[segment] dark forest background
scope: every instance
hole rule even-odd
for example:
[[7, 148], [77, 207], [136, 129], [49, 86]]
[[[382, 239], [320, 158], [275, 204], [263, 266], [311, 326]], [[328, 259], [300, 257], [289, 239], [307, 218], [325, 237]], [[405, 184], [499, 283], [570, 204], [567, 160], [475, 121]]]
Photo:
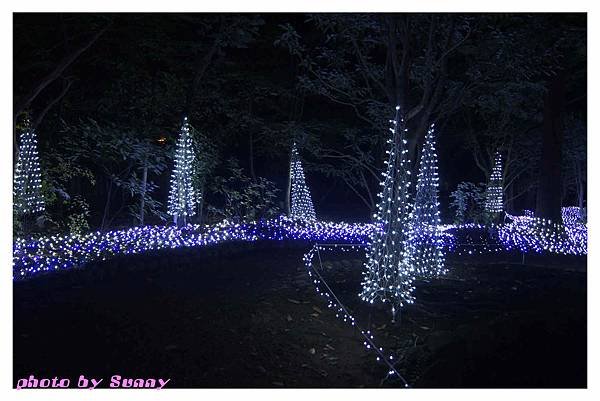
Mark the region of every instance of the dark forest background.
[[558, 218], [561, 205], [586, 206], [586, 14], [55, 14], [14, 14], [14, 153], [18, 150], [18, 132], [24, 116], [29, 116], [38, 135], [47, 208], [45, 230], [74, 232], [164, 222], [174, 146], [183, 116], [189, 116], [200, 157], [194, 184], [204, 194], [196, 221], [209, 222], [225, 217], [242, 219], [269, 217], [285, 211], [291, 141], [297, 141], [319, 218], [368, 221], [373, 210], [385, 153], [388, 122], [399, 103], [408, 127], [410, 156], [414, 165], [428, 125], [435, 122], [439, 137], [440, 193], [443, 221], [452, 222], [451, 194], [463, 182], [486, 183], [496, 150], [503, 152], [506, 210], [516, 213], [529, 208], [541, 217]]

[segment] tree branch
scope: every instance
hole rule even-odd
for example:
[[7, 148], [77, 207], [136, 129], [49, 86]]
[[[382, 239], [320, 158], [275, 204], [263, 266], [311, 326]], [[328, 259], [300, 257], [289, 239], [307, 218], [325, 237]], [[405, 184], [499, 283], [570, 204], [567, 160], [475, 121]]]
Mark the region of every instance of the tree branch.
[[59, 77], [75, 60], [95, 43], [108, 29], [112, 25], [112, 21], [109, 21], [106, 26], [96, 33], [86, 42], [74, 51], [63, 58], [52, 71], [39, 82], [30, 89], [28, 93], [16, 102], [13, 113], [13, 117], [15, 121], [18, 115], [29, 106], [42, 91]]
[[67, 78], [67, 84], [62, 90], [56, 98], [55, 98], [49, 103], [46, 106], [36, 117], [32, 125], [33, 128], [37, 128], [46, 115], [50, 109], [64, 97], [73, 83], [73, 80]]

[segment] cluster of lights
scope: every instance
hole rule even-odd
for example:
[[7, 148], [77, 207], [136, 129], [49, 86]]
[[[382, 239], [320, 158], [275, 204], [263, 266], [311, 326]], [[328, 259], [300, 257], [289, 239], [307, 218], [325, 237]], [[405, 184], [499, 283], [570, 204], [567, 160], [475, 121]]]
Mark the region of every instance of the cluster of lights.
[[297, 150], [296, 144], [294, 141], [292, 148], [290, 166], [291, 192], [291, 198], [290, 217], [295, 218], [300, 218], [308, 220], [316, 220], [316, 215], [309, 189], [306, 183], [303, 167]]
[[331, 250], [351, 251], [364, 248], [362, 246], [351, 244], [315, 244], [308, 253], [305, 254], [303, 258], [305, 266], [315, 288], [316, 292], [326, 300], [329, 308], [335, 312], [336, 317], [342, 320], [349, 325], [355, 327], [360, 333], [364, 340], [363, 343], [367, 351], [375, 352], [375, 358], [376, 362], [385, 364], [387, 368], [387, 374], [386, 378], [393, 377], [400, 379], [405, 387], [409, 387], [408, 383], [396, 369], [395, 366], [396, 358], [392, 355], [385, 352], [383, 348], [376, 345], [374, 337], [370, 330], [365, 330], [361, 328], [356, 320], [335, 294], [319, 272], [319, 269], [315, 269], [313, 265], [314, 256], [318, 254], [318, 260], [321, 261], [320, 251]]
[[[18, 280], [49, 272], [84, 266], [89, 262], [109, 259], [115, 255], [138, 254], [149, 251], [187, 247], [199, 247], [231, 241], [284, 240], [296, 240], [310, 242], [334, 241], [349, 244], [367, 244], [377, 231], [381, 236], [381, 228], [372, 224], [323, 222], [283, 217], [241, 224], [226, 221], [213, 225], [189, 225], [182, 227], [149, 226], [106, 232], [95, 232], [82, 235], [52, 236], [35, 239], [15, 239], [13, 246], [13, 278]], [[445, 251], [460, 255], [469, 255], [518, 250], [522, 252], [546, 252], [576, 255], [587, 255], [587, 226], [583, 224], [559, 225], [539, 219], [534, 219], [526, 223], [515, 221], [505, 224], [488, 226], [473, 224], [438, 226]]]
[[20, 146], [14, 176], [13, 188], [14, 208], [15, 212], [19, 215], [24, 215], [42, 212], [46, 209], [41, 191], [41, 173], [37, 148], [37, 138], [34, 130], [30, 125], [29, 119], [27, 119], [23, 130], [20, 135]]
[[186, 221], [186, 217], [195, 215], [196, 197], [192, 182], [194, 155], [192, 140], [187, 117], [185, 116], [177, 143], [175, 155], [175, 164], [171, 178], [171, 184], [168, 201], [168, 214], [172, 215], [176, 224], [181, 217], [185, 225]]
[[585, 209], [578, 207], [573, 206], [571, 207], [562, 207], [561, 209], [562, 221], [565, 226], [569, 226], [581, 224], [584, 224], [585, 220]]
[[417, 181], [414, 206], [411, 215], [411, 224], [408, 244], [410, 257], [410, 264], [414, 269], [417, 276], [429, 278], [437, 277], [448, 272], [445, 268], [445, 256], [443, 250], [444, 245], [442, 233], [439, 228], [441, 223], [439, 211], [438, 190], [439, 183], [434, 125], [432, 124], [426, 136], [421, 154], [419, 171]]
[[524, 253], [531, 252], [541, 253], [546, 252], [569, 255], [582, 255], [587, 254], [587, 226], [573, 216], [572, 208], [563, 208], [563, 224], [556, 223], [545, 219], [527, 216], [515, 216], [507, 215], [513, 222], [498, 226], [497, 231], [499, 240], [507, 251], [515, 249]]
[[480, 255], [492, 253], [497, 253], [506, 251], [506, 247], [498, 240], [497, 231], [498, 226], [494, 224], [488, 225], [484, 225], [473, 223], [467, 223], [458, 225], [443, 225], [439, 227], [442, 232], [442, 239], [444, 243], [444, 248], [450, 253], [461, 256]]
[[179, 228], [175, 226], [147, 226], [107, 232], [95, 232], [84, 235], [52, 236], [29, 240], [23, 239], [16, 239], [13, 244], [13, 280], [29, 278], [38, 274], [84, 266], [89, 262], [109, 259], [117, 255], [138, 254], [149, 251], [190, 247], [199, 247], [231, 241], [284, 240], [297, 240], [314, 242], [332, 241], [356, 244], [365, 244], [374, 227], [370, 224], [356, 224], [310, 221], [281, 217], [276, 219], [245, 223], [234, 223], [226, 220], [215, 225], [189, 225]]
[[410, 171], [406, 155], [408, 151], [405, 138], [404, 120], [400, 118], [400, 107], [397, 105], [395, 119], [390, 121], [392, 125], [390, 129], [391, 135], [387, 142], [389, 146], [386, 171], [382, 173], [384, 179], [379, 183], [383, 188], [378, 194], [379, 200], [374, 218], [375, 227], [381, 227], [381, 230], [373, 230], [367, 253], [366, 270], [364, 274], [360, 296], [362, 300], [372, 303], [378, 299], [384, 303], [390, 302], [392, 312], [392, 320], [394, 320], [397, 308], [413, 302], [414, 279], [413, 268], [409, 263], [410, 254], [408, 245], [410, 220], [409, 188], [410, 184]]
[[502, 173], [502, 160], [500, 152], [496, 152], [494, 164], [486, 192], [486, 199], [485, 208], [487, 212], [495, 214], [496, 213], [500, 213], [504, 210], [503, 203]]
[[521, 216], [514, 216], [507, 213], [508, 222], [501, 224], [482, 225], [478, 224], [448, 225], [439, 226], [443, 234], [444, 246], [448, 251], [458, 255], [468, 255], [518, 251], [522, 253], [550, 253], [566, 255], [587, 255], [587, 225], [577, 221], [572, 221], [567, 224], [560, 224], [544, 219], [533, 217], [529, 214]]

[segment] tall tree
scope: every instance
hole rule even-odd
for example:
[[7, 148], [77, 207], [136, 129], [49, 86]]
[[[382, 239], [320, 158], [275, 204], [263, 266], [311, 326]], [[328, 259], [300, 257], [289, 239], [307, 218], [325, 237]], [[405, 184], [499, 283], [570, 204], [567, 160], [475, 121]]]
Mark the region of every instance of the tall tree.
[[536, 216], [561, 222], [561, 206], [562, 198], [561, 187], [558, 183], [562, 183], [561, 170], [562, 146], [564, 134], [563, 118], [565, 97], [565, 82], [564, 71], [560, 71], [550, 80], [547, 93], [544, 99], [544, 116], [543, 129], [542, 152], [535, 212]]
[[[104, 22], [102, 27], [93, 32], [83, 41], [75, 47], [69, 50], [54, 64], [50, 70], [46, 72], [43, 76], [34, 82], [31, 82], [29, 88], [22, 94], [14, 98], [13, 116], [14, 130], [16, 134], [16, 122], [21, 113], [31, 106], [34, 101], [40, 94], [55, 81], [61, 77], [67, 68], [71, 66], [85, 52], [109, 29], [112, 24], [112, 19]], [[67, 80], [68, 82], [54, 99], [50, 100], [38, 115], [34, 127], [35, 128], [51, 107], [64, 97], [70, 86], [71, 82]]]

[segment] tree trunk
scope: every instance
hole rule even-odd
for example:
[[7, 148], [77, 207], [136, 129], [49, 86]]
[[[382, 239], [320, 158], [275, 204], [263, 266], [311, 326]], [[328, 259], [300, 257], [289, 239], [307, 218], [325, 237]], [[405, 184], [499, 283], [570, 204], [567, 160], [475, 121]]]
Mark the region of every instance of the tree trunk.
[[251, 130], [249, 130], [249, 166], [250, 174], [252, 179], [256, 184], [257, 180], [254, 167], [254, 149], [253, 142], [254, 144], [253, 134]]
[[198, 206], [197, 215], [198, 213], [197, 221], [200, 226], [203, 222], [203, 215], [204, 195], [204, 182], [201, 187], [200, 197], [200, 201], [198, 202]]
[[105, 205], [102, 219], [101, 223], [101, 227], [100, 230], [104, 232], [106, 222], [108, 218], [109, 213], [110, 201], [111, 201], [113, 182], [109, 179], [108, 191], [107, 192], [107, 197]]
[[144, 224], [145, 201], [146, 190], [147, 188], [147, 175], [148, 171], [147, 160], [147, 155], [146, 153], [144, 160], [144, 164], [142, 180], [141, 196], [140, 207], [140, 214], [139, 223], [142, 227]]
[[219, 47], [220, 38], [217, 37], [206, 54], [201, 58], [197, 60], [194, 70], [194, 74], [187, 92], [185, 104], [183, 112], [183, 117], [188, 117], [194, 109], [194, 99], [202, 79]]
[[576, 176], [577, 180], [577, 202], [578, 206], [580, 209], [584, 207], [585, 187], [584, 182], [583, 184], [582, 169], [580, 164], [577, 160], [575, 163]]
[[290, 158], [290, 166], [288, 176], [288, 184], [286, 194], [286, 205], [287, 215], [289, 216], [291, 213], [291, 197], [292, 177], [292, 155]]
[[562, 113], [564, 105], [565, 89], [565, 84], [564, 71], [559, 71], [548, 85], [548, 90], [545, 96], [544, 102], [542, 155], [536, 206], [536, 216], [553, 220], [557, 222], [561, 222], [561, 157], [563, 137], [562, 117]]

